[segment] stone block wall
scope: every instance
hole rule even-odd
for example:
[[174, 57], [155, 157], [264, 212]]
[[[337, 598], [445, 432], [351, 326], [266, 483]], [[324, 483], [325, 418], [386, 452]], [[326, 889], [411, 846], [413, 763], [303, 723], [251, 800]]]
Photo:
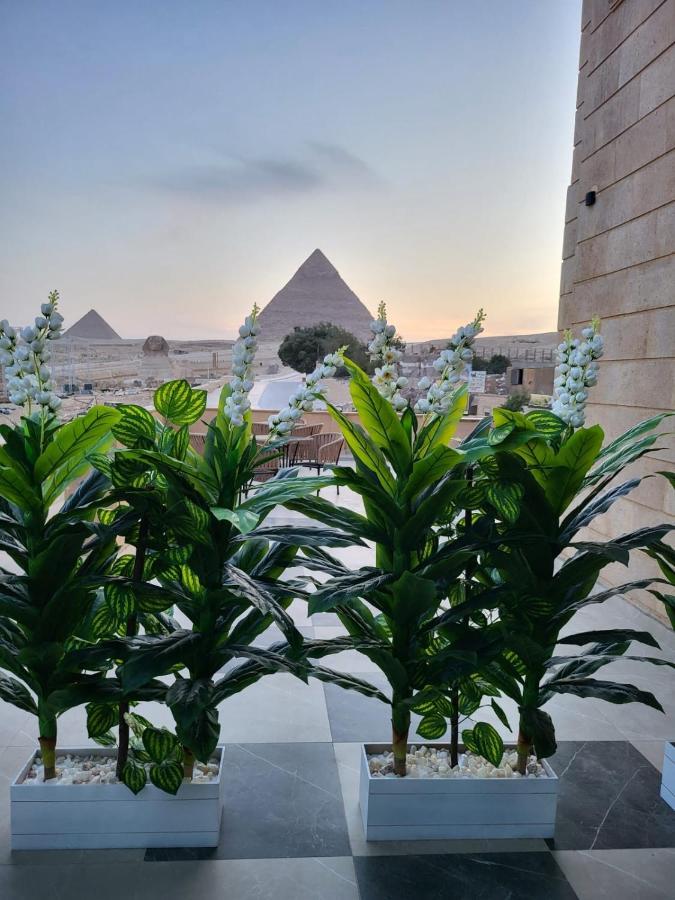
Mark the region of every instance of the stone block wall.
[[[583, 0], [578, 86], [572, 177], [566, 207], [558, 328], [578, 328], [596, 313], [602, 318], [606, 346], [598, 386], [592, 390], [587, 419], [604, 427], [608, 440], [646, 417], [675, 407], [675, 0]], [[649, 478], [632, 495], [596, 521], [594, 532], [606, 538], [641, 526], [666, 521], [675, 516], [675, 494], [664, 478]], [[643, 474], [675, 469], [675, 442], [672, 438], [634, 468]], [[634, 553], [629, 574], [636, 579], [657, 573], [649, 558]], [[660, 604], [645, 592], [630, 599], [660, 618], [665, 617]], [[619, 583], [628, 580], [624, 567], [607, 569], [609, 580]], [[583, 200], [590, 190], [596, 190], [596, 204], [587, 207]]]

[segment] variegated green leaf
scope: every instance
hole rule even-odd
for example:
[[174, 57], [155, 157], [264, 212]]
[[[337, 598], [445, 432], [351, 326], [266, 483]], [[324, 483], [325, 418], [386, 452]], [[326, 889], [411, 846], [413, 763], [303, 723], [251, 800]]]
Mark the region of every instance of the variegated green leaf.
[[132, 759], [128, 759], [123, 769], [122, 778], [124, 783], [134, 794], [138, 794], [145, 786], [147, 781], [146, 771], [145, 767]]
[[163, 762], [150, 767], [150, 779], [155, 786], [164, 792], [175, 795], [180, 788], [183, 780], [183, 767], [181, 763], [175, 760], [167, 760]]
[[177, 425], [191, 425], [201, 417], [205, 410], [207, 393], [203, 390], [193, 390], [187, 381], [183, 379], [168, 382], [159, 387], [154, 394], [154, 401], [155, 409], [167, 420]]
[[434, 714], [424, 716], [417, 727], [417, 731], [420, 736], [427, 740], [436, 740], [443, 736], [447, 729], [447, 725], [446, 720], [440, 715]]
[[177, 739], [172, 733], [165, 729], [160, 729], [153, 727], [146, 727], [142, 735], [143, 744], [146, 750], [155, 763], [161, 763], [169, 757], [175, 749], [177, 745]]
[[119, 420], [112, 428], [113, 435], [118, 441], [128, 447], [135, 448], [154, 444], [156, 430], [156, 421], [149, 411], [137, 405], [127, 404], [116, 407], [121, 414]]
[[473, 739], [480, 755], [490, 762], [495, 766], [499, 766], [504, 752], [503, 740], [493, 726], [485, 722], [479, 722], [474, 726], [473, 733]]
[[87, 730], [89, 738], [95, 738], [105, 734], [117, 723], [117, 706], [111, 704], [91, 703], [86, 705], [87, 721]]

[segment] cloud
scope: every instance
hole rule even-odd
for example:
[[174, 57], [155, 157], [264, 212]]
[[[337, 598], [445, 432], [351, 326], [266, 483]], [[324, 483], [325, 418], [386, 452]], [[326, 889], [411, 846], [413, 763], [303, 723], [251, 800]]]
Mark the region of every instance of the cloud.
[[151, 184], [162, 189], [220, 203], [233, 204], [253, 202], [261, 199], [288, 194], [300, 194], [332, 189], [354, 187], [368, 188], [380, 185], [380, 179], [366, 162], [343, 147], [331, 143], [308, 141], [295, 156], [272, 158], [223, 157], [205, 164], [190, 165], [152, 177]]

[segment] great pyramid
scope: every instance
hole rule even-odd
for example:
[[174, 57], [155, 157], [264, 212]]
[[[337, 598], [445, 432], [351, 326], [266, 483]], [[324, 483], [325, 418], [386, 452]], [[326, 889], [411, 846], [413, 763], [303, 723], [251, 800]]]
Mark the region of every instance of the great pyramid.
[[338, 272], [320, 249], [316, 249], [300, 267], [290, 280], [270, 301], [261, 312], [259, 318], [261, 341], [280, 341], [297, 326], [305, 326], [326, 322], [341, 326], [364, 341], [370, 337], [369, 324], [373, 318], [366, 307], [340, 276]]
[[94, 340], [121, 340], [120, 336], [111, 327], [95, 310], [91, 309], [64, 333], [64, 337]]

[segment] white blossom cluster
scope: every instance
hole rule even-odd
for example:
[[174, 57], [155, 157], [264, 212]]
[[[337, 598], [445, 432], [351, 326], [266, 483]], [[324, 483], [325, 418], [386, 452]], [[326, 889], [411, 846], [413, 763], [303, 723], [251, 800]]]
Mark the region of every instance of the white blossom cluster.
[[344, 366], [344, 353], [346, 348], [341, 348], [333, 353], [326, 355], [321, 363], [318, 363], [314, 371], [306, 376], [304, 385], [292, 394], [286, 407], [269, 417], [270, 432], [268, 437], [268, 441], [276, 441], [289, 437], [296, 423], [302, 416], [303, 412], [312, 410], [316, 401], [324, 399], [325, 389], [321, 383], [321, 379], [333, 377], [339, 367]]
[[397, 411], [403, 411], [408, 405], [408, 401], [400, 392], [408, 383], [408, 379], [400, 374], [398, 363], [402, 356], [402, 352], [395, 346], [396, 334], [395, 326], [387, 323], [386, 303], [380, 303], [378, 309], [378, 318], [370, 323], [370, 329], [374, 336], [368, 346], [371, 361], [382, 363], [375, 370], [371, 381], [381, 395], [390, 401]]
[[244, 414], [250, 407], [248, 396], [254, 384], [252, 368], [258, 345], [256, 337], [259, 331], [259, 327], [257, 323], [258, 307], [254, 305], [251, 315], [247, 316], [243, 324], [239, 329], [239, 337], [235, 343], [233, 350], [233, 377], [230, 383], [231, 392], [227, 397], [224, 404], [224, 413], [234, 427], [244, 425]]
[[472, 322], [459, 328], [450, 340], [447, 348], [443, 350], [433, 364], [439, 376], [433, 383], [426, 375], [418, 383], [418, 389], [427, 392], [425, 397], [420, 398], [414, 406], [418, 411], [425, 414], [433, 413], [442, 414], [448, 409], [453, 395], [473, 358], [473, 346], [476, 336], [483, 331], [482, 324], [485, 318], [485, 312], [481, 309]]
[[585, 418], [585, 408], [588, 397], [588, 389], [597, 383], [599, 365], [597, 361], [604, 353], [604, 341], [599, 332], [600, 320], [595, 317], [590, 324], [581, 330], [582, 339], [573, 336], [572, 332], [566, 330], [563, 341], [557, 347], [558, 364], [555, 369], [554, 390], [552, 412], [573, 428], [584, 426]]
[[57, 291], [52, 291], [48, 297], [48, 302], [41, 305], [41, 314], [35, 318], [34, 325], [27, 326], [17, 332], [5, 318], [0, 323], [0, 364], [4, 367], [10, 401], [18, 406], [27, 406], [30, 414], [33, 404], [55, 413], [61, 405], [61, 400], [54, 392], [51, 369], [48, 364], [51, 357], [49, 343], [61, 337], [63, 318], [57, 310], [59, 296]]

